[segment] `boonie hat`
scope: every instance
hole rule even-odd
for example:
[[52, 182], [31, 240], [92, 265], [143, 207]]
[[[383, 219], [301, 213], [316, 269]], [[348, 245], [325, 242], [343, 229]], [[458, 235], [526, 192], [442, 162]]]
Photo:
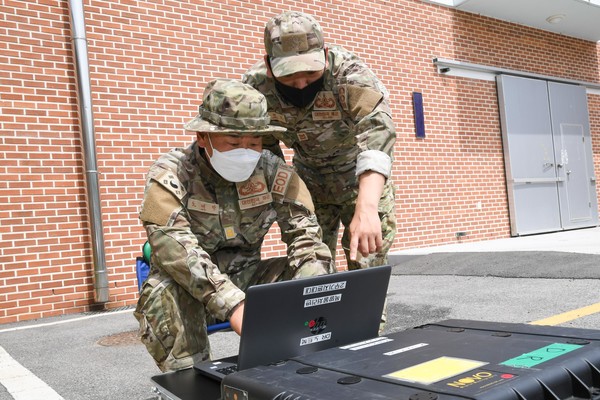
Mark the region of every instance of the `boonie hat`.
[[270, 118], [267, 112], [267, 103], [265, 97], [258, 91], [251, 86], [236, 80], [224, 79], [218, 79], [209, 83], [204, 90], [203, 102], [199, 107], [199, 114], [183, 126], [186, 131], [224, 133], [236, 133], [240, 135], [249, 135], [266, 134], [286, 131], [286, 128], [270, 125]]
[[322, 29], [316, 20], [308, 14], [294, 11], [288, 11], [274, 17], [266, 24], [264, 35], [265, 48], [270, 61], [271, 68], [275, 77], [287, 75], [302, 71], [319, 71], [324, 69], [325, 65], [324, 43]]

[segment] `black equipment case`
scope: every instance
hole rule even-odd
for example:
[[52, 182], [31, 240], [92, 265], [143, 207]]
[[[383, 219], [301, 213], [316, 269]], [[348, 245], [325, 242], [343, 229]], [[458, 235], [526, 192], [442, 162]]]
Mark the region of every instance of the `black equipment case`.
[[228, 400], [303, 400], [308, 399], [331, 400], [349, 399], [362, 400], [451, 400], [574, 400], [581, 399], [600, 400], [600, 330], [595, 330], [461, 320], [447, 320], [372, 339], [358, 344], [329, 349], [276, 364], [257, 367], [232, 374], [223, 379], [221, 390], [222, 398]]

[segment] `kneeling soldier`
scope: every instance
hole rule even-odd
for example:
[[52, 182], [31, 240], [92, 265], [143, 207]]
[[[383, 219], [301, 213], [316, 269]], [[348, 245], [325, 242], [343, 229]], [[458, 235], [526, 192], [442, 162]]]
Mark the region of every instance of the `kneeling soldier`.
[[[192, 366], [194, 362], [211, 357], [206, 323], [216, 320], [230, 321], [232, 330], [241, 335], [245, 290], [251, 285], [335, 272], [329, 248], [321, 241], [321, 230], [316, 219], [310, 193], [298, 175], [279, 158], [268, 151], [262, 151], [262, 136], [286, 129], [270, 125], [265, 97], [250, 86], [237, 81], [220, 79], [212, 82], [205, 89], [198, 116], [185, 125], [185, 129], [196, 133], [196, 141], [185, 149], [175, 149], [160, 157], [149, 169], [140, 217], [146, 231], [152, 250], [150, 274], [143, 285], [135, 313], [140, 325], [141, 339], [162, 371], [176, 370]], [[282, 239], [287, 245], [287, 257], [261, 260], [261, 245], [273, 222], [278, 222]]]

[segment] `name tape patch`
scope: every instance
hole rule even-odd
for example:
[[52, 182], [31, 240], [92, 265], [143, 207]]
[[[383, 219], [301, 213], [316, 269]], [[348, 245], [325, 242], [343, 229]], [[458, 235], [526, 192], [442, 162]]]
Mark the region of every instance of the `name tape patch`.
[[195, 199], [189, 198], [187, 205], [190, 210], [202, 212], [210, 214], [219, 215], [219, 208], [218, 204], [210, 203]]
[[268, 204], [273, 202], [273, 199], [270, 193], [266, 193], [261, 195], [243, 199], [238, 200], [240, 210], [244, 210]]
[[337, 120], [341, 120], [342, 116], [340, 111], [314, 111], [312, 112], [313, 120], [316, 121], [322, 121]]

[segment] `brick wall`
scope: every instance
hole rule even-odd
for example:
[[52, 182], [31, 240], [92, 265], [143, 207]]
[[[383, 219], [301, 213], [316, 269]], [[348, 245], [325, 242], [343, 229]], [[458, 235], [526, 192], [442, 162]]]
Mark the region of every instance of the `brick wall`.
[[[104, 238], [110, 288], [109, 308], [134, 304], [138, 296], [133, 262], [146, 238], [136, 216], [142, 199], [144, 176], [151, 162], [170, 148], [187, 145], [194, 137], [182, 131], [182, 124], [195, 115], [205, 83], [217, 77], [237, 78], [262, 55], [262, 30], [269, 17], [287, 8], [310, 12], [322, 23], [327, 42], [342, 45], [362, 57], [388, 86], [398, 134], [392, 178], [397, 186], [398, 235], [393, 250], [453, 242], [457, 231], [470, 232], [464, 240], [486, 240], [510, 235], [496, 88], [493, 82], [437, 75], [432, 59], [438, 57], [599, 83], [598, 61], [600, 52], [596, 44], [427, 4], [417, 0], [332, 2], [318, 1], [182, 1], [158, 0], [118, 1], [84, 0], [96, 144], [101, 193]], [[0, 10], [0, 51], [0, 157], [0, 323], [85, 311], [94, 307], [93, 266], [85, 184], [85, 167], [79, 121], [68, 2], [52, 0], [24, 1], [5, 0]], [[427, 138], [414, 138], [411, 92], [423, 92]], [[600, 169], [600, 96], [589, 95], [595, 166]], [[264, 256], [285, 254], [276, 228], [265, 241]], [[345, 267], [338, 253], [339, 268]]]

